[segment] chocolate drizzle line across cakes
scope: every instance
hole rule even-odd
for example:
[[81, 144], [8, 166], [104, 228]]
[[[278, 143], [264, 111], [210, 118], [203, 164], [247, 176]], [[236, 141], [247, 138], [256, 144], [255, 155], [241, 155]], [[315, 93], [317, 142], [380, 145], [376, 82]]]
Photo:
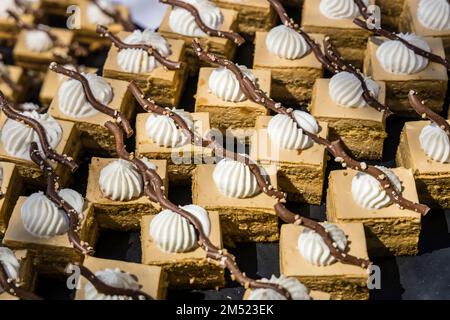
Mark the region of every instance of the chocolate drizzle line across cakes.
[[50, 145], [48, 141], [44, 127], [36, 120], [28, 117], [16, 111], [7, 100], [2, 92], [0, 90], [0, 108], [9, 119], [17, 121], [25, 124], [31, 127], [37, 134], [39, 138], [40, 143], [45, 154], [49, 158], [60, 163], [69, 167], [72, 172], [76, 171], [78, 168], [78, 164], [70, 157], [65, 154], [58, 154]]
[[450, 61], [445, 58], [439, 56], [428, 51], [422, 49], [414, 45], [392, 32], [382, 28], [377, 28], [373, 26], [369, 27], [366, 22], [360, 19], [356, 18], [353, 21], [356, 25], [379, 36], [381, 36], [394, 41], [399, 41], [409, 49], [413, 51], [414, 53], [427, 59], [431, 61], [445, 66], [447, 70], [450, 70]]
[[341, 140], [330, 141], [319, 136], [311, 133], [303, 129], [293, 115], [293, 109], [284, 107], [281, 103], [276, 102], [260, 89], [256, 86], [254, 82], [244, 75], [238, 67], [231, 61], [218, 57], [213, 54], [205, 52], [198, 42], [194, 40], [193, 45], [195, 51], [200, 59], [206, 62], [224, 67], [233, 72], [239, 82], [241, 89], [248, 99], [254, 102], [264, 106], [268, 109], [279, 114], [283, 114], [289, 116], [305, 134], [318, 144], [325, 146], [338, 163], [339, 162], [345, 168], [347, 167], [370, 175], [377, 179], [390, 198], [392, 202], [396, 204], [402, 209], [408, 209], [412, 211], [420, 213], [424, 215], [428, 213], [430, 209], [428, 206], [412, 202], [404, 198], [401, 194], [396, 191], [388, 177], [379, 169], [364, 162], [356, 161], [347, 154]]
[[173, 119], [178, 126], [190, 137], [192, 144], [199, 145], [210, 148], [214, 151], [216, 156], [228, 158], [238, 161], [248, 166], [257, 181], [258, 185], [262, 192], [277, 200], [275, 207], [275, 211], [280, 218], [287, 223], [302, 225], [315, 231], [322, 237], [329, 248], [332, 255], [339, 261], [346, 264], [356, 265], [365, 268], [369, 267], [371, 263], [369, 260], [359, 258], [349, 255], [338, 248], [324, 227], [316, 221], [297, 215], [288, 210], [284, 205], [286, 201], [286, 194], [278, 190], [273, 186], [269, 182], [265, 177], [260, 166], [246, 155], [237, 154], [231, 151], [225, 149], [208, 134], [208, 140], [203, 139], [190, 130], [184, 120], [178, 115], [168, 108], [164, 108], [157, 105], [150, 99], [146, 99], [142, 92], [133, 82], [128, 87], [137, 100], [140, 105], [147, 111], [162, 115], [168, 116]]
[[42, 156], [36, 142], [32, 142], [30, 148], [30, 156], [33, 162], [40, 167], [47, 179], [47, 183], [46, 196], [57, 205], [57, 207], [63, 210], [67, 215], [69, 219], [69, 226], [68, 237], [70, 242], [74, 248], [85, 254], [93, 253], [93, 248], [87, 243], [80, 240], [78, 233], [82, 217], [82, 213], [78, 213], [69, 203], [59, 196], [59, 178], [56, 174], [52, 166]]
[[41, 300], [43, 299], [33, 293], [26, 290], [22, 288], [18, 285], [14, 279], [9, 278], [3, 265], [0, 262], [0, 288], [1, 288], [6, 292], [23, 300]]
[[408, 96], [410, 104], [417, 113], [424, 119], [429, 119], [445, 132], [450, 138], [450, 126], [448, 122], [442, 117], [438, 114], [433, 111], [425, 105], [425, 101], [421, 101], [417, 94], [417, 92], [411, 89]]
[[100, 34], [100, 36], [104, 37], [109, 38], [112, 42], [119, 50], [130, 49], [137, 49], [141, 50], [146, 51], [148, 55], [152, 56], [164, 67], [170, 70], [174, 70], [181, 69], [182, 65], [182, 62], [172, 61], [167, 59], [160, 54], [156, 49], [149, 45], [143, 44], [127, 44], [118, 37], [110, 32], [108, 28], [102, 25], [97, 25], [96, 32]]
[[195, 19], [196, 23], [201, 30], [209, 36], [219, 37], [228, 39], [234, 42], [238, 46], [242, 45], [246, 41], [242, 36], [235, 32], [216, 30], [209, 27], [202, 21], [200, 14], [196, 7], [186, 2], [178, 0], [159, 0], [159, 2], [170, 5], [182, 8], [190, 12]]
[[89, 2], [96, 6], [103, 13], [111, 18], [116, 22], [120, 24], [121, 24], [125, 31], [129, 31], [130, 32], [135, 31], [136, 27], [133, 22], [128, 18], [130, 17], [123, 17], [119, 10], [117, 10], [112, 4], [111, 6], [111, 10], [105, 8], [101, 6], [97, 0], [89, 0]]
[[288, 15], [282, 4], [277, 0], [268, 0], [275, 10], [283, 24], [297, 32], [302, 36], [311, 48], [317, 60], [326, 68], [331, 72], [335, 74], [344, 71], [352, 73], [360, 82], [363, 93], [362, 97], [368, 105], [380, 112], [384, 112], [386, 116], [390, 116], [392, 113], [387, 106], [383, 105], [373, 96], [368, 88], [363, 75], [360, 70], [347, 63], [332, 45], [330, 37], [326, 36], [323, 41], [325, 54], [319, 45], [291, 19]]
[[164, 185], [162, 180], [156, 171], [150, 168], [141, 160], [135, 157], [133, 153], [128, 153], [123, 142], [123, 131], [115, 124], [109, 121], [104, 124], [114, 135], [116, 142], [116, 150], [120, 158], [134, 164], [143, 178], [145, 187], [144, 191], [150, 200], [157, 202], [162, 208], [170, 210], [178, 214], [188, 220], [195, 229], [199, 239], [198, 243], [206, 252], [209, 261], [214, 262], [223, 267], [228, 268], [231, 274], [231, 278], [238, 281], [246, 288], [257, 289], [261, 288], [266, 289], [272, 289], [287, 298], [285, 299], [291, 299], [291, 295], [286, 289], [279, 285], [261, 282], [254, 280], [248, 277], [239, 269], [234, 256], [225, 249], [220, 249], [214, 245], [205, 233], [199, 220], [192, 214], [173, 203], [164, 196]]
[[133, 135], [133, 130], [130, 123], [123, 114], [119, 111], [111, 108], [99, 102], [95, 97], [91, 89], [88, 80], [80, 72], [73, 70], [67, 69], [55, 62], [52, 62], [49, 67], [50, 70], [56, 73], [64, 75], [72, 79], [79, 81], [82, 85], [85, 96], [88, 101], [94, 108], [100, 112], [105, 114], [115, 119], [123, 128], [128, 138]]
[[[110, 296], [125, 296], [130, 297], [134, 300], [154, 300], [151, 296], [144, 292], [140, 290], [136, 290], [120, 288], [114, 287], [107, 284], [101, 280], [91, 271], [86, 267], [82, 265], [75, 264], [80, 270], [81, 275], [87, 279], [95, 288], [99, 293]], [[131, 276], [138, 281], [137, 277], [134, 275]]]

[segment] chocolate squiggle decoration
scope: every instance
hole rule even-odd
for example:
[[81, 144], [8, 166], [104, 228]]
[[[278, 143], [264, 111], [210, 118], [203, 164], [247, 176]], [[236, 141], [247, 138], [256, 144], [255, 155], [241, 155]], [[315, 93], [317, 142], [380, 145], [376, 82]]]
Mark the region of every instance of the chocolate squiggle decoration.
[[50, 70], [56, 73], [64, 75], [72, 79], [76, 80], [80, 82], [83, 88], [84, 93], [88, 101], [94, 108], [100, 112], [105, 114], [115, 119], [123, 128], [128, 137], [131, 137], [133, 133], [133, 130], [130, 123], [123, 114], [119, 111], [111, 108], [99, 102], [95, 97], [91, 89], [88, 80], [80, 72], [73, 70], [67, 69], [55, 62], [52, 62], [49, 67]]
[[8, 276], [5, 269], [1, 263], [0, 264], [0, 288], [1, 288], [6, 292], [23, 300], [42, 300], [42, 298], [33, 293], [22, 288], [18, 285], [14, 279], [8, 278]]
[[65, 154], [58, 154], [50, 145], [48, 141], [44, 127], [36, 120], [28, 117], [22, 114], [15, 110], [7, 100], [2, 92], [0, 90], [0, 108], [5, 114], [9, 119], [17, 121], [25, 124], [31, 127], [37, 134], [39, 138], [40, 143], [45, 154], [47, 158], [49, 158], [69, 167], [72, 172], [76, 171], [78, 168], [78, 164], [70, 157]]
[[264, 106], [268, 109], [277, 113], [289, 116], [305, 134], [318, 144], [325, 146], [338, 163], [345, 167], [369, 174], [377, 180], [390, 198], [391, 201], [396, 204], [402, 209], [406, 209], [426, 215], [431, 209], [427, 206], [412, 202], [406, 199], [399, 193], [395, 189], [389, 178], [379, 169], [364, 162], [360, 162], [353, 159], [346, 153], [341, 140], [330, 141], [319, 136], [311, 133], [303, 129], [294, 116], [292, 108], [286, 108], [280, 103], [276, 102], [260, 89], [256, 86], [254, 82], [244, 75], [238, 67], [232, 62], [214, 55], [210, 53], [206, 53], [198, 42], [194, 40], [193, 43], [194, 50], [200, 59], [209, 63], [227, 68], [234, 74], [239, 82], [241, 90], [243, 91], [247, 98], [254, 102]]
[[125, 31], [133, 32], [136, 28], [135, 24], [129, 19], [129, 17], [126, 18], [122, 16], [122, 15], [118, 10], [113, 7], [112, 9], [114, 9], [112, 11], [104, 8], [99, 4], [97, 0], [89, 0], [89, 2], [96, 6], [99, 10], [120, 24], [121, 24]]
[[219, 37], [228, 39], [234, 42], [237, 46], [241, 46], [246, 40], [239, 34], [234, 32], [224, 31], [213, 29], [207, 26], [202, 20], [199, 12], [196, 7], [186, 2], [178, 0], [159, 0], [160, 3], [162, 3], [182, 8], [190, 12], [194, 18], [196, 23], [201, 30], [209, 36]]
[[363, 16], [366, 20], [371, 18], [371, 16], [368, 11], [368, 8], [362, 0], [354, 0], [354, 2], [357, 6], [362, 17]]
[[[155, 300], [151, 296], [144, 292], [140, 290], [136, 290], [119, 288], [111, 286], [107, 284], [101, 280], [90, 270], [85, 266], [78, 264], [74, 264], [80, 271], [81, 275], [87, 279], [95, 288], [99, 293], [110, 296], [125, 296], [130, 297], [134, 300]], [[132, 275], [136, 280], [138, 280], [136, 276]], [[69, 264], [69, 268], [74, 265]]]
[[427, 59], [431, 61], [442, 65], [448, 70], [450, 70], [450, 61], [431, 52], [422, 49], [414, 45], [392, 32], [382, 28], [368, 27], [367, 22], [357, 18], [356, 17], [353, 21], [356, 25], [366, 30], [371, 32], [376, 35], [384, 37], [390, 40], [399, 41], [409, 49], [413, 51], [414, 53]]
[[207, 140], [197, 136], [193, 131], [191, 131], [183, 119], [178, 115], [169, 109], [156, 105], [154, 101], [150, 99], [146, 99], [142, 92], [133, 82], [129, 84], [129, 89], [133, 94], [138, 102], [146, 111], [171, 117], [175, 122], [184, 132], [190, 136], [192, 143], [210, 148], [218, 155], [222, 157], [229, 158], [247, 165], [256, 179], [260, 190], [269, 196], [277, 200], [275, 207], [275, 211], [280, 218], [287, 223], [291, 223], [304, 226], [313, 230], [321, 236], [329, 248], [331, 254], [339, 261], [346, 264], [361, 266], [365, 268], [371, 264], [370, 260], [361, 259], [347, 254], [339, 249], [335, 244], [333, 240], [324, 227], [317, 222], [308, 218], [302, 217], [289, 211], [284, 205], [286, 202], [286, 194], [278, 190], [273, 186], [269, 182], [265, 177], [260, 166], [247, 156], [244, 156], [225, 149], [210, 135]]
[[80, 240], [78, 233], [80, 226], [80, 222], [82, 215], [82, 213], [77, 212], [69, 203], [59, 196], [59, 178], [56, 174], [52, 166], [42, 156], [36, 142], [32, 142], [30, 148], [30, 156], [33, 162], [40, 167], [47, 179], [47, 185], [46, 196], [68, 215], [69, 221], [69, 231], [67, 232], [69, 240], [73, 247], [84, 254], [89, 254], [93, 253], [93, 248], [87, 243]]
[[259, 282], [248, 277], [239, 269], [234, 256], [225, 249], [220, 249], [213, 244], [209, 238], [204, 232], [200, 221], [193, 215], [167, 199], [164, 194], [164, 185], [162, 179], [155, 170], [148, 168], [146, 164], [139, 159], [135, 157], [133, 153], [128, 153], [123, 142], [123, 131], [115, 124], [109, 121], [104, 124], [114, 134], [116, 141], [116, 150], [120, 158], [124, 160], [129, 161], [135, 164], [148, 187], [143, 190], [151, 200], [156, 198], [156, 201], [162, 208], [170, 210], [178, 214], [188, 220], [190, 224], [194, 227], [199, 238], [198, 244], [206, 251], [208, 261], [215, 262], [220, 266], [228, 268], [231, 274], [232, 279], [239, 281], [246, 289], [250, 288], [255, 289], [262, 288], [267, 289], [271, 289], [279, 293], [288, 299], [292, 299], [289, 291], [279, 285], [267, 283]]
[[434, 123], [439, 127], [450, 137], [450, 126], [448, 122], [442, 117], [426, 106], [424, 101], [421, 101], [417, 94], [417, 92], [411, 89], [408, 96], [410, 104], [417, 113], [424, 119], [428, 119]]
[[324, 39], [324, 49], [325, 53], [323, 53], [321, 47], [289, 17], [282, 4], [277, 0], [268, 0], [277, 13], [284, 25], [299, 33], [305, 40], [312, 49], [312, 51], [319, 62], [332, 73], [336, 74], [340, 72], [345, 71], [352, 73], [360, 82], [363, 93], [362, 97], [368, 105], [380, 112], [385, 112], [385, 116], [390, 116], [392, 113], [388, 107], [382, 104], [373, 96], [368, 88], [363, 76], [361, 72], [353, 66], [345, 61], [336, 49], [332, 45], [330, 37], [326, 36]]
[[167, 59], [160, 54], [156, 49], [149, 45], [141, 44], [127, 44], [120, 39], [120, 38], [115, 35], [111, 33], [107, 27], [102, 25], [97, 25], [96, 32], [100, 34], [100, 36], [104, 37], [109, 38], [114, 45], [120, 50], [129, 49], [137, 49], [145, 51], [148, 55], [152, 56], [162, 65], [166, 68], [170, 70], [174, 70], [181, 69], [183, 64], [181, 62], [173, 61]]

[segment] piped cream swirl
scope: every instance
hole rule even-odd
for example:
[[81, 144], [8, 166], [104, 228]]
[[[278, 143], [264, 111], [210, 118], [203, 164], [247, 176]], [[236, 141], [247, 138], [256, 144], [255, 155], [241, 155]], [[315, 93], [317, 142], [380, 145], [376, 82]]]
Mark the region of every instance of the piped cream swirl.
[[[246, 96], [240, 87], [240, 84], [234, 73], [226, 68], [222, 67], [218, 67], [211, 72], [208, 82], [209, 88], [214, 95], [225, 101], [236, 102], [240, 102], [246, 100]], [[247, 69], [245, 66], [237, 65], [241, 70], [244, 76], [245, 76], [255, 83], [256, 79], [251, 70]]]
[[[359, 9], [357, 5], [354, 0], [321, 0], [319, 7], [320, 12], [325, 16], [330, 19], [354, 19], [360, 15]], [[369, 5], [369, 0], [363, 0], [364, 5]]]
[[[136, 278], [128, 273], [122, 271], [118, 268], [113, 269], [104, 269], [96, 272], [95, 274], [98, 279], [104, 283], [112, 287], [122, 289], [135, 290], [139, 290], [140, 286]], [[84, 296], [85, 300], [132, 300], [132, 298], [127, 296], [106, 295], [97, 291], [97, 290], [91, 282], [87, 282], [84, 287]]]
[[427, 28], [439, 31], [450, 30], [450, 6], [447, 0], [420, 0], [417, 11], [417, 17], [420, 23]]
[[450, 143], [449, 136], [440, 127], [433, 123], [432, 124], [425, 126], [422, 130], [419, 137], [421, 147], [427, 156], [436, 161], [442, 163], [450, 163]]
[[284, 25], [280, 25], [271, 29], [267, 35], [265, 43], [268, 50], [272, 54], [281, 58], [293, 60], [302, 58], [306, 54], [310, 51], [310, 47], [302, 36], [297, 32], [291, 28]]

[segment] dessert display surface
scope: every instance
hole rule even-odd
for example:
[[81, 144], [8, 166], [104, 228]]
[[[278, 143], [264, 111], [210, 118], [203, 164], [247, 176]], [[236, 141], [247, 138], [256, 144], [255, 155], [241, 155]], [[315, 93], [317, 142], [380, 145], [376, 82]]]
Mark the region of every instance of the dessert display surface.
[[[23, 43], [0, 42], [0, 198], [0, 300], [142, 300], [213, 300], [354, 300], [447, 299], [449, 295], [450, 217], [450, 134], [448, 80], [449, 61], [445, 61], [445, 42], [442, 35], [393, 35], [380, 28], [386, 39], [351, 22], [354, 17], [366, 18], [360, 6], [380, 4], [385, 28], [395, 29], [399, 22], [398, 11], [414, 1], [328, 0], [248, 1], [160, 0], [166, 13], [159, 30], [130, 27], [124, 19], [133, 9], [109, 4], [107, 0], [36, 0], [45, 14], [29, 21], [18, 11], [26, 25], [14, 24]], [[65, 11], [70, 4], [81, 5], [83, 22], [80, 30], [65, 30]], [[437, 14], [434, 23], [450, 22], [450, 2], [437, 0], [425, 10]], [[71, 270], [82, 272], [80, 285], [72, 290], [68, 282]], [[66, 31], [60, 44], [46, 31]], [[375, 271], [375, 287], [368, 285]], [[16, 53], [27, 48], [25, 56]], [[24, 90], [13, 90], [16, 83]], [[2, 10], [0, 3], [0, 39]], [[286, 5], [287, 15], [279, 3]], [[50, 26], [41, 30], [40, 23]]]

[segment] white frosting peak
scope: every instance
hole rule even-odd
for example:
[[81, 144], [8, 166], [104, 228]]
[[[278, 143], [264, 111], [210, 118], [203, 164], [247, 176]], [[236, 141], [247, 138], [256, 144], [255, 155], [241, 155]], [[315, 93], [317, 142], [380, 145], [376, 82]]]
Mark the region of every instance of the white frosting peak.
[[[313, 145], [313, 141], [303, 133], [303, 129], [298, 128], [296, 122], [287, 115], [278, 114], [271, 119], [268, 125], [268, 134], [272, 143], [280, 148], [292, 150], [303, 150], [309, 148]], [[318, 133], [320, 129], [318, 124], [314, 117], [308, 113], [303, 111], [295, 110], [293, 114], [296, 120], [300, 125], [304, 129], [311, 133], [316, 134]]]
[[260, 190], [255, 177], [250, 170], [248, 166], [240, 162], [225, 158], [218, 162], [213, 171], [213, 179], [218, 190], [223, 194], [229, 197], [236, 198], [248, 198], [258, 194]]
[[[329, 266], [337, 260], [332, 255], [328, 246], [320, 235], [311, 229], [305, 228], [298, 238], [298, 249], [303, 258], [310, 263], [317, 266]], [[340, 250], [345, 251], [347, 247], [348, 241], [344, 231], [334, 224], [325, 222], [320, 224], [325, 228]]]
[[280, 25], [271, 29], [267, 35], [266, 40], [266, 47], [272, 54], [277, 56], [281, 58], [293, 60], [302, 58], [304, 55], [310, 51], [310, 47], [302, 36], [297, 32], [291, 28], [284, 25]]
[[143, 183], [142, 178], [137, 169], [131, 162], [122, 159], [118, 159], [111, 162], [101, 170], [99, 180], [99, 186], [104, 196], [116, 201], [128, 201], [138, 197], [141, 195], [143, 188]]
[[[239, 81], [233, 73], [233, 72], [223, 67], [219, 67], [214, 69], [210, 75], [208, 82], [209, 88], [213, 94], [225, 101], [236, 102], [240, 102], [246, 100], [246, 96], [240, 87]], [[244, 76], [248, 77], [251, 81], [255, 82], [256, 78], [252, 72], [244, 66], [238, 65], [242, 72]]]
[[[0, 263], [4, 269], [8, 278], [8, 279], [12, 279], [18, 281], [20, 276], [20, 263], [16, 257], [13, 251], [6, 247], [0, 247]], [[2, 293], [4, 289], [0, 286], [0, 293]]]
[[[117, 56], [117, 63], [124, 71], [132, 73], [149, 73], [159, 66], [159, 64], [153, 56], [148, 54], [146, 51], [139, 49], [123, 49], [125, 50], [120, 50]], [[168, 57], [172, 53], [171, 50], [170, 45], [165, 38], [160, 35], [160, 34], [149, 29], [143, 30], [145, 31], [136, 30], [125, 38], [123, 41], [127, 44], [144, 44], [152, 46], [156, 50], [164, 57]]]
[[[269, 279], [261, 279], [262, 282], [270, 283], [279, 285], [287, 290], [290, 294], [293, 300], [311, 300], [309, 293], [309, 291], [301, 282], [294, 278], [290, 277], [286, 277], [282, 275], [279, 277], [273, 276]], [[252, 290], [247, 300], [287, 300], [284, 296], [275, 291], [271, 289], [256, 289]]]
[[[363, 91], [361, 83], [355, 75], [348, 72], [344, 71], [336, 74], [330, 79], [329, 86], [329, 94], [331, 98], [337, 105], [345, 107], [360, 108], [366, 107], [367, 104], [363, 97]], [[368, 77], [364, 77], [365, 81], [368, 88], [375, 100], [378, 96], [380, 89], [379, 85], [374, 81]]]
[[104, 25], [108, 25], [114, 23], [114, 19], [108, 15], [103, 12], [99, 7], [99, 6], [103, 9], [108, 11], [109, 12], [113, 12], [114, 8], [112, 4], [107, 0], [97, 0], [98, 6], [90, 2], [88, 4], [86, 12], [87, 18], [89, 22], [89, 23], [97, 25], [98, 24]]
[[[405, 75], [418, 73], [427, 67], [429, 62], [428, 59], [416, 54], [399, 41], [393, 40], [386, 40], [377, 48], [376, 55], [377, 59], [383, 69], [387, 72], [395, 74]], [[399, 37], [424, 50], [430, 52], [431, 49], [426, 41], [418, 35], [408, 33], [404, 34], [400, 33]]]
[[[330, 19], [354, 19], [360, 15], [359, 9], [354, 0], [321, 0], [319, 7], [321, 13], [325, 16]], [[369, 0], [363, 0], [364, 5], [369, 5]]]
[[73, 189], [65, 188], [66, 189], [61, 189], [58, 194], [61, 197], [79, 214], [82, 214], [84, 207], [85, 200], [81, 194], [74, 190]]
[[[104, 269], [96, 272], [95, 274], [99, 280], [112, 287], [121, 289], [138, 290], [140, 289], [140, 286], [135, 277], [134, 277], [128, 273], [123, 272], [118, 268], [113, 269]], [[85, 300], [130, 300], [133, 298], [126, 296], [116, 296], [106, 295], [97, 291], [97, 290], [91, 282], [87, 282], [84, 287], [84, 292]]]
[[[147, 119], [146, 124], [146, 130], [147, 136], [153, 140], [156, 144], [160, 146], [173, 148], [182, 146], [188, 142], [188, 136], [176, 125], [175, 121], [168, 116], [164, 115], [151, 114]], [[191, 130], [194, 128], [194, 121], [192, 115], [188, 112], [181, 109], [173, 109], [173, 112], [181, 116]]]
[[[175, 253], [180, 252], [187, 252], [196, 248], [198, 239], [195, 229], [189, 222], [189, 221], [177, 213], [170, 210], [164, 210], [153, 218], [150, 224], [149, 233], [150, 235], [157, 245], [162, 251]], [[210, 235], [211, 225], [208, 214], [206, 210], [196, 205], [186, 205], [181, 208], [192, 214], [199, 220], [206, 235]]]
[[[38, 143], [39, 148], [41, 148], [39, 138], [36, 132], [32, 128], [25, 124], [14, 120], [8, 119], [1, 130], [1, 140], [6, 152], [10, 155], [23, 159], [30, 160], [30, 146], [32, 142]], [[57, 147], [62, 137], [62, 128], [54, 118], [47, 113], [40, 114], [35, 111], [30, 112], [26, 111], [21, 114], [36, 120], [44, 127], [50, 146], [54, 149]]]
[[[179, 7], [174, 7], [169, 17], [169, 25], [172, 30], [173, 31], [182, 35], [196, 37], [205, 37], [206, 35], [197, 24], [193, 15], [188, 11]], [[213, 3], [207, 0], [184, 0], [184, 2], [191, 4], [197, 9], [204, 24], [213, 29], [218, 30], [221, 28], [224, 19], [221, 10]]]
[[420, 23], [427, 28], [439, 31], [450, 30], [450, 6], [447, 0], [420, 0], [417, 11], [417, 17]]
[[[99, 112], [88, 101], [84, 92], [82, 84], [78, 80], [72, 79], [66, 79], [61, 85], [58, 91], [59, 103], [58, 103], [60, 111], [66, 115], [77, 118], [93, 116]], [[105, 79], [95, 74], [85, 73], [84, 75], [88, 82], [94, 97], [101, 103], [107, 105], [113, 100], [113, 92], [112, 88]]]
[[442, 163], [450, 163], [450, 144], [449, 137], [440, 127], [433, 123], [432, 124], [425, 126], [422, 130], [419, 137], [421, 147], [427, 156], [436, 161]]
[[32, 51], [37, 52], [44, 52], [50, 50], [53, 46], [53, 42], [49, 35], [45, 32], [41, 30], [27, 30], [25, 34], [25, 43], [27, 48]]
[[59, 210], [57, 206], [41, 192], [37, 192], [27, 197], [21, 208], [21, 218], [25, 229], [32, 235], [39, 238], [50, 238], [54, 236], [65, 234], [69, 228], [69, 221], [67, 215], [63, 210]]
[[[390, 198], [377, 179], [366, 173], [359, 172], [352, 178], [352, 195], [353, 199], [360, 207], [373, 210], [385, 207], [391, 204]], [[379, 169], [389, 178], [395, 190], [400, 193], [402, 190], [402, 184], [398, 177], [388, 168], [380, 166], [375, 166]]]

